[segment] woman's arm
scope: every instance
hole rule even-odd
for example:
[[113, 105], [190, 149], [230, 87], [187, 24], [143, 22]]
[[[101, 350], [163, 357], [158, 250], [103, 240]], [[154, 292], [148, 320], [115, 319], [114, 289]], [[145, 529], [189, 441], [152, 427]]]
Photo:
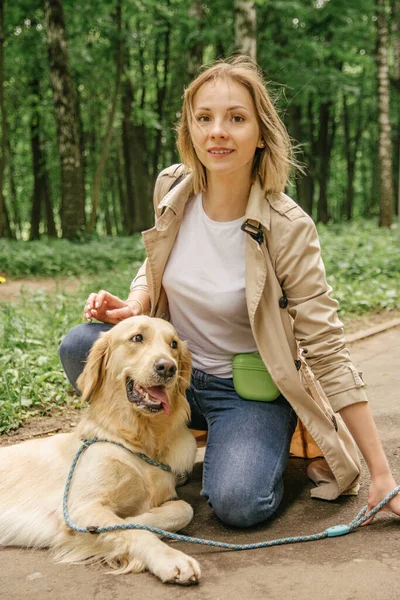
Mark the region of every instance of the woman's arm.
[[297, 206], [292, 212], [296, 212], [291, 219], [274, 214], [271, 215], [271, 231], [275, 228], [275, 238], [279, 238], [277, 244], [271, 244], [270, 253], [276, 274], [288, 302], [287, 310], [293, 319], [294, 333], [308, 365], [321, 385], [336, 413], [348, 405], [367, 401], [363, 381], [351, 360], [350, 355], [345, 343], [343, 325], [337, 316], [338, 302], [331, 297], [332, 290], [326, 279], [325, 269], [322, 260], [318, 234], [312, 219]]
[[[277, 275], [288, 301], [288, 309], [294, 321], [295, 336], [313, 373], [322, 386], [335, 412], [339, 412], [355, 441], [368, 466], [371, 476], [371, 482], [367, 507], [371, 509], [396, 487], [364, 390], [364, 384], [357, 370], [352, 363], [344, 338], [343, 326], [337, 315], [337, 302], [330, 297], [332, 291], [326, 280], [325, 271], [321, 256], [318, 236], [314, 223], [297, 207], [296, 216], [287, 222], [285, 230], [280, 237], [279, 243], [272, 252], [272, 259]], [[400, 494], [386, 504], [386, 509], [400, 516]]]
[[[368, 499], [368, 511], [374, 507], [389, 493], [396, 487], [396, 483], [393, 477], [370, 409], [368, 403], [364, 402], [349, 405], [339, 411], [340, 414], [353, 437], [364, 458], [369, 470], [371, 477], [371, 481]], [[400, 495], [397, 495], [386, 505], [385, 509], [390, 511], [400, 517]]]

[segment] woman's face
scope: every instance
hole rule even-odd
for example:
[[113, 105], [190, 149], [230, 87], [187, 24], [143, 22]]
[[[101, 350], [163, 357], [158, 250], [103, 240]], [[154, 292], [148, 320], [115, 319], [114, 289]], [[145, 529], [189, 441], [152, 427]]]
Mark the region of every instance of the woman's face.
[[222, 176], [233, 174], [251, 178], [252, 167], [256, 148], [262, 146], [257, 116], [252, 99], [248, 91], [243, 85], [232, 80], [217, 80], [204, 83], [195, 94], [193, 101], [193, 117], [190, 128], [192, 140], [197, 156], [208, 172]]

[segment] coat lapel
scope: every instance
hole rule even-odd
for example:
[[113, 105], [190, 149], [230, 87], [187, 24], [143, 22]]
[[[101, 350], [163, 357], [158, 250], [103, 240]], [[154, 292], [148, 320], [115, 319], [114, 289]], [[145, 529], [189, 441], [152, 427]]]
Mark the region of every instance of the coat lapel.
[[[265, 240], [260, 244], [248, 234], [246, 242], [246, 298], [251, 327], [252, 326], [253, 329], [255, 314], [264, 290], [267, 274], [266, 247]], [[245, 221], [256, 227], [261, 227], [265, 230], [269, 231], [270, 227], [270, 206], [266, 198], [266, 194], [262, 189], [258, 178], [252, 186], [245, 214]]]
[[156, 219], [156, 223], [154, 227], [143, 232], [142, 235], [147, 257], [146, 275], [151, 301], [151, 306], [155, 308], [159, 299], [161, 290], [162, 276], [169, 256], [177, 236], [182, 219], [186, 203], [193, 194], [193, 186], [192, 175], [188, 174], [186, 178], [182, 181], [162, 198], [159, 200], [157, 212], [160, 216]]

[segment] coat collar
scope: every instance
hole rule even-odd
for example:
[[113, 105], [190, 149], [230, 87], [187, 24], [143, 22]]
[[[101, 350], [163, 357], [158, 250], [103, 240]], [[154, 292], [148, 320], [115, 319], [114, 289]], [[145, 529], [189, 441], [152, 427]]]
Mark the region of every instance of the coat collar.
[[257, 222], [268, 231], [270, 228], [270, 204], [269, 204], [266, 192], [262, 188], [258, 176], [256, 180], [252, 185], [245, 213], [245, 220]]
[[162, 198], [158, 205], [158, 210], [163, 213], [163, 209], [169, 208], [178, 216], [182, 214], [187, 202], [194, 194], [193, 185], [193, 175], [190, 173], [177, 185]]
[[[262, 188], [258, 177], [251, 188], [244, 218], [244, 221], [249, 220], [259, 224], [267, 230], [270, 230], [270, 206], [266, 192]], [[159, 212], [166, 208], [170, 208], [179, 217], [183, 212], [186, 204], [190, 197], [194, 194], [193, 185], [193, 178], [192, 174], [188, 174], [184, 179], [163, 197], [158, 206]]]

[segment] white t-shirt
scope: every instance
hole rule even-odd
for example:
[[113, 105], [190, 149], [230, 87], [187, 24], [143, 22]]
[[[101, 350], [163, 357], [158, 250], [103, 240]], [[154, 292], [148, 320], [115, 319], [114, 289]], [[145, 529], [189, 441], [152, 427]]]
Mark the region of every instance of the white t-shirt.
[[240, 229], [243, 218], [228, 222], [217, 222], [210, 219], [203, 210], [201, 193], [188, 201], [179, 231], [164, 272], [162, 284], [167, 294], [171, 320], [181, 338], [187, 340], [192, 356], [193, 366], [209, 374], [224, 378], [232, 377], [232, 356], [239, 353], [257, 352], [257, 348], [251, 330], [245, 296], [245, 251], [246, 233]]

